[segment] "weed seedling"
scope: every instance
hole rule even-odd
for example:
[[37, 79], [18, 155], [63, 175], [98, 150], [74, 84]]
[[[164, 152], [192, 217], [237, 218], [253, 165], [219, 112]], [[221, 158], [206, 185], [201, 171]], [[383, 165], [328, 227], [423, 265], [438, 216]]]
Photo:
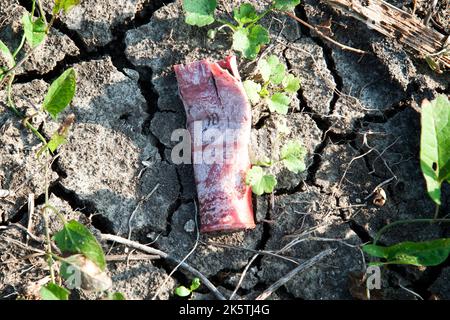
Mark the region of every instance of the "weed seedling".
[[190, 295], [201, 286], [201, 282], [199, 278], [194, 278], [191, 283], [190, 287], [188, 288], [184, 286], [178, 286], [175, 290], [175, 294], [180, 297], [186, 297]]
[[300, 79], [294, 75], [287, 72], [285, 64], [281, 63], [278, 57], [274, 55], [270, 55], [267, 59], [261, 58], [258, 64], [257, 72], [261, 79], [261, 81], [257, 82], [253, 80], [245, 80], [243, 84], [250, 102], [255, 105], [263, 99], [268, 106], [270, 111], [282, 114], [287, 114], [293, 96], [300, 88]]
[[267, 168], [278, 163], [282, 163], [286, 169], [294, 173], [298, 173], [304, 171], [306, 167], [304, 160], [306, 154], [306, 150], [302, 144], [298, 141], [294, 140], [287, 143], [281, 150], [280, 159], [277, 160], [259, 161], [253, 165], [251, 169], [247, 171], [246, 178], [246, 184], [252, 186], [252, 192], [257, 195], [261, 195], [265, 193], [272, 193], [277, 183], [277, 180], [275, 176], [266, 172], [265, 168]]
[[223, 24], [216, 29], [210, 29], [207, 36], [214, 37], [217, 31], [227, 28], [232, 32], [232, 49], [241, 53], [244, 58], [251, 60], [255, 59], [262, 46], [270, 42], [268, 30], [258, 23], [262, 18], [275, 9], [282, 11], [289, 11], [294, 9], [300, 2], [300, 0], [274, 0], [262, 13], [258, 13], [254, 6], [248, 3], [243, 3], [238, 7], [233, 9], [233, 21], [228, 21], [217, 19], [214, 14], [217, 7], [217, 0], [183, 0], [183, 8], [185, 12], [185, 22], [190, 25], [201, 27], [212, 24], [216, 21]]
[[373, 244], [368, 244], [363, 246], [362, 250], [371, 256], [384, 259], [385, 261], [372, 262], [372, 264], [380, 265], [387, 264], [405, 264], [419, 266], [433, 266], [438, 265], [445, 261], [450, 253], [450, 238], [444, 238], [419, 242], [406, 241], [388, 247], [382, 246], [376, 244], [384, 232], [388, 229], [398, 225], [416, 223], [431, 223], [442, 222], [449, 223], [450, 219], [437, 219], [441, 202], [441, 187], [444, 182], [450, 183], [450, 102], [446, 96], [440, 95], [434, 100], [430, 102], [426, 100], [422, 103], [421, 118], [420, 164], [426, 183], [429, 197], [436, 203], [435, 219], [416, 219], [396, 221], [386, 226], [380, 230], [374, 239]]
[[[4, 42], [0, 40], [0, 52], [6, 62], [5, 66], [0, 66], [0, 88], [7, 80], [7, 105], [22, 121], [26, 127], [41, 140], [43, 146], [37, 153], [37, 157], [45, 162], [45, 202], [41, 212], [44, 221], [45, 237], [45, 256], [48, 264], [50, 276], [50, 282], [40, 288], [41, 299], [48, 300], [68, 300], [71, 289], [79, 288], [94, 291], [106, 292], [111, 286], [111, 280], [106, 273], [106, 260], [101, 246], [88, 228], [75, 220], [67, 221], [62, 213], [49, 203], [49, 185], [47, 175], [49, 168], [57, 156], [53, 156], [59, 146], [65, 143], [71, 126], [74, 121], [74, 115], [70, 115], [64, 119], [48, 141], [44, 137], [29, 121], [34, 115], [26, 116], [15, 106], [12, 89], [17, 69], [27, 60], [37, 48], [43, 45], [51, 27], [56, 19], [62, 11], [66, 13], [72, 8], [79, 3], [79, 0], [55, 0], [50, 23], [46, 19], [40, 1], [32, 0], [32, 8], [31, 13], [26, 13], [22, 18], [23, 35], [19, 46], [12, 52]], [[44, 98], [42, 106], [37, 112], [47, 114], [55, 121], [71, 102], [75, 94], [76, 86], [76, 74], [74, 68], [69, 68], [62, 73], [50, 86]], [[64, 224], [62, 229], [51, 237], [49, 227], [49, 212], [53, 213]], [[30, 49], [19, 62], [16, 58], [26, 42]], [[121, 300], [125, 298], [122, 293], [107, 293], [107, 298], [114, 300]], [[51, 249], [56, 245], [61, 254], [55, 252]], [[36, 6], [37, 4], [39, 17], [35, 17]]]

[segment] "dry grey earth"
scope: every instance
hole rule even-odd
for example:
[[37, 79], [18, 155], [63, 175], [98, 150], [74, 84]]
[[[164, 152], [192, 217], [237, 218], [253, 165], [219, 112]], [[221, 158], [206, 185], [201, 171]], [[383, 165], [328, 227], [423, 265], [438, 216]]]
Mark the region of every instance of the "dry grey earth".
[[[271, 115], [263, 108], [254, 108], [252, 156], [257, 157], [278, 153], [277, 146], [292, 138], [301, 138], [308, 150], [308, 171], [297, 176], [277, 167], [273, 169], [280, 183], [274, 195], [254, 198], [257, 226], [255, 230], [223, 235], [203, 235], [199, 246], [187, 262], [205, 274], [227, 297], [235, 287], [245, 267], [258, 249], [277, 251], [294, 240], [294, 245], [282, 253], [301, 263], [327, 248], [335, 249], [333, 255], [298, 275], [272, 295], [271, 299], [349, 299], [361, 297], [361, 288], [356, 285], [359, 273], [364, 271], [364, 259], [357, 246], [370, 240], [378, 229], [390, 221], [433, 216], [434, 206], [425, 194], [424, 182], [419, 169], [418, 154], [420, 126], [417, 108], [420, 100], [449, 92], [449, 74], [435, 75], [424, 64], [353, 19], [344, 16], [316, 0], [305, 0], [296, 12], [299, 17], [317, 25], [332, 17], [334, 39], [369, 52], [362, 57], [330, 45], [284, 16], [267, 16], [262, 22], [271, 29], [272, 43], [266, 50], [278, 54], [302, 81], [302, 87], [287, 117]], [[195, 188], [191, 166], [175, 166], [170, 160], [172, 130], [185, 126], [185, 117], [171, 66], [207, 57], [215, 59], [230, 53], [226, 34], [211, 42], [206, 36], [207, 28], [200, 29], [184, 24], [180, 1], [140, 0], [87, 0], [55, 24], [47, 43], [20, 69], [14, 89], [16, 104], [24, 110], [41, 103], [48, 84], [68, 66], [74, 66], [78, 76], [77, 94], [69, 111], [75, 113], [77, 119], [67, 145], [61, 148], [50, 175], [51, 202], [68, 216], [89, 225], [92, 230], [128, 236], [130, 215], [137, 207], [132, 224], [132, 240], [147, 243], [182, 259], [193, 247], [196, 236], [193, 230]], [[34, 155], [41, 145], [5, 107], [5, 91], [0, 91], [0, 189], [9, 190], [9, 195], [0, 199], [0, 224], [4, 227], [16, 222], [26, 224], [28, 194], [34, 193], [38, 207], [43, 204], [44, 180], [42, 165]], [[7, 239], [25, 240], [23, 232], [15, 228], [0, 229], [0, 297], [13, 299], [28, 294], [47, 273], [44, 260], [36, 258], [22, 259], [28, 253]], [[449, 261], [440, 266], [428, 268], [392, 267], [382, 269], [382, 290], [375, 295], [380, 298], [417, 299], [404, 286], [426, 298], [450, 299]], [[130, 261], [128, 266], [124, 259], [107, 265], [116, 290], [123, 292], [131, 299], [150, 299], [174, 266], [162, 260]], [[250, 267], [238, 293], [240, 298], [253, 298], [293, 268], [296, 263], [271, 256], [258, 256]], [[19, 41], [21, 14], [30, 7], [26, 0], [2, 0], [0, 6], [0, 38], [13, 48]], [[425, 240], [449, 235], [448, 228], [436, 224], [395, 228], [381, 240], [385, 245], [406, 240]], [[189, 283], [191, 275], [178, 270], [161, 290], [158, 298], [171, 299], [175, 286]], [[376, 186], [393, 177], [385, 187], [387, 202], [382, 208], [374, 206], [369, 196]], [[58, 126], [47, 119], [36, 119], [36, 124], [47, 137]], [[109, 255], [124, 255], [124, 247], [103, 243]], [[42, 221], [38, 217], [33, 222], [33, 232], [42, 236]], [[410, 11], [411, 1], [391, 0], [395, 4]], [[203, 286], [195, 299], [213, 298]], [[241, 60], [241, 73], [244, 77], [252, 66]], [[222, 16], [237, 1], [227, 1], [228, 5], [220, 8]], [[279, 123], [287, 125], [291, 133], [282, 136]], [[449, 200], [441, 208], [442, 216], [449, 212]], [[73, 298], [86, 298], [83, 292], [73, 292]], [[137, 206], [158, 185], [155, 194]], [[50, 228], [54, 233], [60, 226], [52, 221]]]

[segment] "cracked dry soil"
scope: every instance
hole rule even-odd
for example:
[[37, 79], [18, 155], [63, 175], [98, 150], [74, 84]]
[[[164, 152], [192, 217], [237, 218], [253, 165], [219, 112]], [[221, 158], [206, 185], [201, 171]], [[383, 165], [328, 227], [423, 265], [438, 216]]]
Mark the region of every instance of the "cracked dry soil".
[[[304, 0], [295, 12], [299, 17], [316, 25], [332, 18], [333, 37], [338, 41], [366, 51], [364, 57], [341, 50], [325, 42], [287, 17], [269, 15], [261, 22], [270, 29], [272, 44], [267, 49], [281, 57], [292, 72], [300, 77], [302, 86], [286, 117], [268, 113], [263, 107], [253, 109], [252, 153], [254, 157], [277, 153], [275, 140], [282, 123], [291, 129], [284, 141], [299, 137], [308, 149], [307, 172], [294, 174], [277, 167], [272, 169], [279, 182], [274, 194], [253, 198], [257, 223], [257, 229], [221, 235], [203, 235], [199, 246], [187, 262], [208, 277], [225, 296], [229, 296], [256, 250], [279, 250], [289, 243], [296, 243], [283, 253], [298, 262], [307, 260], [326, 248], [336, 249], [332, 255], [297, 275], [272, 295], [270, 299], [346, 299], [359, 298], [355, 277], [364, 270], [365, 262], [358, 245], [371, 240], [377, 230], [392, 220], [433, 217], [434, 206], [426, 194], [418, 160], [420, 124], [417, 109], [423, 98], [431, 99], [439, 93], [449, 94], [450, 73], [433, 74], [426, 65], [357, 21], [329, 8], [318, 0]], [[69, 217], [82, 221], [93, 230], [127, 236], [129, 215], [137, 208], [132, 223], [131, 239], [152, 245], [181, 259], [192, 249], [196, 235], [189, 226], [194, 218], [196, 192], [191, 166], [171, 164], [170, 153], [175, 143], [170, 140], [171, 131], [185, 126], [185, 115], [171, 66], [207, 57], [217, 59], [231, 53], [229, 39], [223, 34], [213, 42], [206, 37], [207, 28], [198, 29], [184, 24], [180, 1], [140, 0], [86, 0], [54, 25], [47, 43], [20, 68], [14, 88], [17, 107], [26, 110], [30, 104], [40, 105], [49, 83], [67, 67], [73, 66], [77, 73], [77, 92], [69, 112], [75, 113], [76, 120], [67, 145], [62, 146], [50, 176], [51, 203]], [[0, 91], [0, 188], [11, 192], [0, 200], [0, 226], [16, 223], [27, 224], [27, 200], [30, 193], [34, 194], [37, 211], [44, 200], [44, 181], [41, 165], [34, 155], [41, 145], [6, 108], [6, 91]], [[416, 299], [405, 287], [426, 298], [450, 299], [449, 265], [449, 260], [440, 266], [427, 268], [393, 266], [382, 269], [382, 289], [375, 296], [385, 299]], [[29, 252], [8, 242], [7, 238], [23, 240], [25, 236], [19, 229], [0, 229], [0, 299], [13, 299], [26, 294], [30, 286], [46, 276], [46, 267], [39, 258], [22, 259]], [[174, 266], [162, 260], [126, 261], [120, 259], [107, 264], [115, 290], [123, 292], [130, 299], [149, 299], [154, 295]], [[241, 298], [253, 298], [296, 266], [292, 261], [266, 255], [254, 259], [237, 294]], [[0, 7], [0, 38], [14, 48], [20, 39], [20, 17], [30, 7], [25, 0], [2, 0]], [[405, 226], [392, 230], [381, 240], [385, 244], [408, 240], [425, 240], [449, 235], [449, 229], [439, 225]], [[178, 270], [160, 291], [159, 299], [174, 299], [173, 289], [180, 284], [186, 285], [192, 276]], [[393, 177], [385, 187], [388, 202], [382, 207], [374, 206], [370, 195], [376, 186]], [[48, 137], [58, 124], [40, 119], [34, 124]], [[109, 255], [125, 254], [122, 247], [102, 242]], [[450, 194], [446, 188], [441, 214], [448, 214]], [[33, 233], [42, 234], [42, 221], [37, 216], [33, 221]], [[412, 1], [390, 0], [395, 5], [410, 10]], [[213, 298], [203, 287], [193, 298], [208, 299]], [[240, 73], [244, 77], [251, 66], [241, 59]], [[74, 291], [72, 298], [90, 298], [88, 294]], [[158, 188], [148, 200], [138, 204], [158, 184]], [[50, 228], [53, 233], [61, 226], [52, 221]], [[219, 13], [225, 15], [227, 8], [220, 4]], [[227, 1], [229, 7], [241, 2]], [[47, 11], [51, 1], [43, 1]], [[262, 2], [248, 1], [260, 7]]]

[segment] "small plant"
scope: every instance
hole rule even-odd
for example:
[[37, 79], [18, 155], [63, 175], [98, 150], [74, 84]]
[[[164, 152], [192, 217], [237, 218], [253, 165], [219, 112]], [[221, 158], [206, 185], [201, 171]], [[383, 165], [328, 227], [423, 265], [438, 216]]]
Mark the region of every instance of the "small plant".
[[387, 247], [370, 244], [363, 246], [363, 250], [371, 256], [385, 259], [385, 262], [373, 262], [372, 265], [397, 264], [405, 264], [417, 266], [435, 266], [440, 264], [446, 260], [450, 252], [450, 238], [443, 238], [434, 240], [419, 242], [403, 242]]
[[426, 181], [428, 194], [436, 205], [436, 213], [434, 219], [417, 219], [397, 221], [390, 224], [381, 229], [374, 239], [373, 244], [367, 244], [362, 247], [363, 251], [371, 256], [386, 259], [382, 262], [372, 262], [372, 264], [380, 265], [387, 264], [405, 264], [419, 266], [433, 266], [438, 265], [445, 261], [450, 253], [450, 238], [444, 238], [427, 241], [417, 242], [406, 241], [388, 247], [376, 245], [383, 232], [394, 226], [402, 224], [419, 223], [450, 222], [450, 219], [438, 219], [439, 207], [441, 203], [441, 184], [450, 181], [450, 102], [446, 96], [440, 95], [434, 100], [430, 102], [426, 100], [422, 103], [421, 116], [421, 126], [420, 161], [422, 172]]
[[450, 102], [446, 96], [441, 95], [431, 102], [426, 101], [422, 104], [421, 117], [422, 130], [421, 135], [420, 162], [422, 171], [426, 181], [428, 193], [431, 198], [438, 206], [441, 205], [441, 185], [445, 182], [450, 183]]
[[246, 184], [252, 186], [252, 192], [257, 195], [261, 195], [265, 193], [272, 193], [277, 183], [276, 177], [272, 174], [266, 173], [264, 167], [269, 167], [280, 162], [290, 171], [296, 173], [303, 172], [306, 168], [304, 160], [306, 154], [306, 150], [302, 144], [298, 141], [294, 140], [287, 143], [281, 150], [280, 159], [275, 161], [274, 160], [262, 161], [257, 162], [251, 169], [247, 171], [246, 178]]
[[184, 286], [178, 286], [175, 290], [175, 294], [180, 297], [186, 297], [190, 295], [201, 286], [201, 282], [199, 278], [194, 278], [191, 283], [190, 287], [188, 288], [187, 288]]
[[[16, 69], [24, 63], [38, 47], [44, 44], [46, 38], [55, 20], [59, 15], [61, 11], [67, 12], [80, 2], [77, 0], [55, 0], [50, 22], [47, 22], [40, 1], [32, 0], [32, 6], [31, 13], [25, 13], [22, 18], [23, 35], [20, 44], [13, 52], [8, 48], [4, 42], [0, 40], [0, 51], [7, 65], [0, 66], [0, 87], [7, 80], [7, 91], [8, 107], [21, 119], [25, 126], [35, 134], [43, 143], [46, 148], [52, 153], [64, 142], [71, 122], [70, 119], [66, 120], [57, 132], [53, 134], [49, 143], [43, 136], [29, 121], [35, 114], [27, 116], [17, 109], [13, 99], [12, 85], [14, 81], [16, 73]], [[76, 77], [75, 72], [71, 67], [52, 83], [46, 95], [40, 112], [47, 111], [55, 121], [58, 114], [65, 109], [72, 99], [75, 93]], [[29, 53], [28, 51], [22, 60], [16, 61], [17, 56], [21, 51], [26, 41], [30, 47]], [[37, 4], [39, 17], [34, 17]]]
[[185, 22], [190, 25], [201, 27], [212, 24], [217, 21], [223, 25], [216, 29], [210, 29], [208, 33], [209, 37], [214, 37], [217, 31], [226, 27], [231, 30], [233, 34], [232, 39], [233, 39], [232, 48], [236, 51], [240, 52], [244, 58], [251, 60], [255, 59], [260, 50], [262, 45], [268, 44], [270, 40], [268, 30], [258, 23], [262, 18], [275, 9], [282, 11], [286, 11], [293, 10], [300, 2], [300, 0], [274, 0], [268, 8], [261, 13], [258, 13], [253, 5], [246, 3], [241, 4], [238, 8], [233, 9], [233, 22], [216, 19], [214, 13], [217, 7], [217, 0], [183, 0], [183, 6], [185, 13]]
[[243, 84], [250, 101], [253, 105], [259, 103], [261, 99], [265, 99], [270, 111], [282, 114], [287, 114], [293, 96], [300, 88], [300, 79], [294, 75], [287, 72], [285, 64], [281, 63], [278, 57], [273, 54], [266, 59], [263, 58], [259, 60], [257, 71], [261, 79], [261, 83], [251, 80], [245, 80]]
[[[111, 280], [106, 273], [106, 261], [102, 248], [88, 228], [74, 220], [66, 221], [64, 216], [54, 207], [49, 202], [48, 180], [46, 177], [45, 194], [45, 202], [41, 211], [44, 222], [46, 248], [45, 253], [50, 273], [50, 282], [40, 288], [40, 297], [45, 300], [68, 300], [71, 289], [79, 288], [94, 291], [107, 292], [111, 286]], [[43, 45], [51, 27], [61, 11], [67, 12], [74, 6], [78, 4], [80, 0], [55, 0], [51, 20], [47, 23], [40, 1], [32, 0], [32, 8], [31, 13], [27, 13], [22, 17], [23, 35], [19, 46], [12, 52], [0, 39], [0, 52], [6, 62], [5, 66], [0, 66], [0, 86], [7, 81], [7, 92], [8, 106], [22, 121], [29, 130], [41, 140], [43, 147], [36, 153], [39, 159], [51, 164], [54, 159], [53, 155], [59, 146], [65, 143], [70, 127], [74, 121], [74, 115], [70, 115], [60, 123], [59, 128], [52, 135], [48, 142], [44, 137], [28, 120], [40, 113], [46, 113], [55, 121], [71, 102], [75, 94], [76, 88], [76, 74], [73, 68], [66, 69], [50, 86], [44, 98], [41, 108], [37, 109], [35, 114], [26, 115], [17, 108], [14, 102], [12, 87], [15, 77], [17, 68], [24, 63], [39, 46]], [[63, 228], [51, 237], [48, 225], [49, 217], [49, 211], [55, 214], [58, 219], [63, 223]], [[22, 49], [26, 41], [30, 48], [21, 61], [16, 61], [16, 57]], [[107, 298], [113, 300], [125, 300], [123, 294], [116, 292], [107, 294]], [[61, 253], [55, 253], [52, 249], [55, 245]], [[35, 17], [36, 4], [38, 7], [39, 17]], [[45, 177], [47, 173], [49, 165], [45, 165]]]

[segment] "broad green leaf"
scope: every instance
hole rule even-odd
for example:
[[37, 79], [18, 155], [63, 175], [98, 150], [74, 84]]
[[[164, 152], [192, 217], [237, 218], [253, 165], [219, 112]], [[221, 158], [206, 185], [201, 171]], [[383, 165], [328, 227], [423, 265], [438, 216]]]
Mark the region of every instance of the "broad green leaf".
[[[264, 44], [268, 44], [270, 40], [269, 37], [269, 33], [267, 29], [262, 26], [258, 24], [253, 26], [250, 29], [250, 38], [253, 43], [260, 45]], [[259, 46], [258, 48], [258, 53], [259, 51]]]
[[253, 5], [252, 5], [248, 3], [245, 3], [233, 10], [233, 16], [236, 21], [241, 25], [247, 24], [250, 23], [257, 21], [259, 17]]
[[363, 251], [372, 256], [386, 259], [385, 264], [406, 264], [418, 266], [435, 266], [440, 264], [445, 261], [450, 253], [450, 238], [439, 239], [421, 242], [403, 242], [387, 247], [370, 244], [362, 246]]
[[74, 220], [71, 220], [64, 225], [63, 229], [54, 235], [54, 239], [59, 249], [64, 253], [79, 254], [83, 255], [97, 265], [101, 271], [105, 271], [106, 265], [105, 257], [101, 247], [97, 240], [85, 226]]
[[243, 82], [243, 85], [247, 95], [251, 103], [254, 104], [258, 103], [260, 101], [260, 97], [259, 93], [261, 90], [261, 85], [251, 80], [247, 80]]
[[428, 194], [436, 204], [441, 204], [441, 186], [444, 181], [450, 182], [450, 103], [448, 99], [445, 95], [441, 95], [431, 102], [426, 101], [422, 103], [421, 118], [421, 127], [420, 161], [422, 171], [426, 181]]
[[278, 57], [274, 55], [272, 55], [268, 57], [267, 62], [269, 65], [271, 69], [270, 75], [270, 80], [273, 84], [277, 85], [281, 84], [285, 77], [286, 73], [286, 66], [282, 63], [280, 61]]
[[297, 77], [291, 74], [289, 74], [283, 79], [283, 83], [282, 83], [285, 90], [285, 92], [292, 93], [296, 93], [300, 88], [300, 79]]
[[306, 151], [303, 145], [298, 141], [289, 141], [281, 150], [281, 157], [287, 169], [292, 172], [296, 173], [304, 171], [306, 167], [304, 160], [305, 154], [306, 156]]
[[109, 296], [109, 300], [126, 300], [126, 299], [125, 295], [120, 292], [116, 292], [114, 293], [110, 293]]
[[44, 99], [43, 108], [56, 120], [58, 114], [62, 112], [70, 103], [74, 96], [76, 87], [76, 76], [74, 68], [69, 68], [52, 83]]
[[29, 13], [23, 15], [22, 20], [24, 31], [25, 37], [29, 45], [34, 48], [40, 44], [45, 39], [46, 33], [46, 24], [42, 18], [38, 18], [34, 21], [33, 18]]
[[194, 25], [200, 27], [208, 25], [214, 22], [214, 18], [213, 14], [217, 6], [217, 0], [183, 0], [183, 8], [186, 15], [185, 22], [190, 25]]
[[191, 293], [191, 291], [187, 288], [183, 286], [180, 286], [175, 289], [175, 294], [180, 297], [186, 297], [190, 295]]
[[0, 40], [0, 50], [2, 55], [6, 61], [7, 65], [8, 68], [12, 67], [14, 64], [15, 63], [14, 58], [12, 54], [9, 49], [4, 42]]
[[190, 288], [190, 290], [191, 292], [196, 290], [200, 287], [201, 283], [200, 279], [198, 278], [194, 278], [192, 281]]
[[268, 106], [270, 111], [272, 112], [276, 112], [282, 114], [287, 114], [289, 107], [290, 102], [290, 98], [284, 94], [282, 93], [274, 93], [271, 98], [267, 100]]
[[72, 8], [80, 3], [80, 0], [54, 0], [55, 4], [53, 8], [53, 14], [56, 14], [60, 12], [58, 11], [65, 10], [63, 11], [67, 14]]
[[254, 166], [246, 173], [246, 184], [251, 186], [253, 192], [257, 195], [261, 195], [264, 193], [269, 193], [273, 192], [275, 186], [276, 186], [277, 182], [276, 178], [270, 174], [265, 174], [262, 168], [258, 166]]
[[48, 284], [40, 288], [40, 295], [43, 301], [44, 300], [68, 300], [70, 292], [65, 288], [53, 283], [48, 283]]
[[269, 43], [269, 33], [265, 28], [260, 25], [255, 25], [249, 28], [241, 28], [236, 31], [233, 35], [233, 49], [237, 51], [242, 53], [245, 58], [251, 60], [255, 59], [260, 50], [261, 45]]
[[275, 8], [282, 11], [292, 11], [294, 10], [296, 6], [300, 4], [300, 0], [274, 0], [273, 5], [274, 3]]
[[271, 72], [272, 67], [271, 66], [266, 59], [262, 58], [258, 63], [258, 69], [264, 81], [264, 82], [268, 82], [270, 80]]

